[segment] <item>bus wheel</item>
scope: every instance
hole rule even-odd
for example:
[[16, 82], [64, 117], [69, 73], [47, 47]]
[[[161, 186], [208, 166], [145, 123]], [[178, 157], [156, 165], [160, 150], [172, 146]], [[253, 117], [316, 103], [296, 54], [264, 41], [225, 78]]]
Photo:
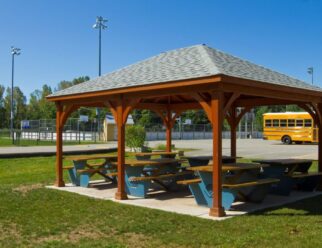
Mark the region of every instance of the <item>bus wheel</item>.
[[292, 142], [291, 137], [289, 136], [283, 136], [282, 138], [282, 142], [285, 144], [291, 144]]

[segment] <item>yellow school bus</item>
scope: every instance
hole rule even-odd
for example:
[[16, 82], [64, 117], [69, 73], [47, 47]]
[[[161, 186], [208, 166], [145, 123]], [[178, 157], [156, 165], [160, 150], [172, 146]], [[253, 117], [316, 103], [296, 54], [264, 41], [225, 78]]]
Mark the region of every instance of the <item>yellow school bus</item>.
[[285, 113], [267, 113], [263, 114], [263, 139], [268, 140], [279, 140], [286, 144], [292, 144], [292, 142], [299, 144], [305, 142], [318, 142], [318, 131], [314, 122], [312, 118], [309, 113], [305, 112], [287, 112]]

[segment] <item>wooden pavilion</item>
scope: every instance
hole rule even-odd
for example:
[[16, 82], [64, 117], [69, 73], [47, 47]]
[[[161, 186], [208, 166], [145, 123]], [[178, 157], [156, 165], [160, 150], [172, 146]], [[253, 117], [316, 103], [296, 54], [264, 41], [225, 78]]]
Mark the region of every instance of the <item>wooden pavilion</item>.
[[[49, 101], [55, 102], [57, 110], [56, 119], [57, 144], [56, 161], [56, 186], [64, 187], [62, 164], [62, 133], [64, 124], [71, 113], [81, 107], [94, 107], [109, 108], [113, 114], [117, 123], [118, 135], [118, 183], [115, 198], [120, 200], [127, 199], [124, 177], [125, 145], [125, 126], [129, 113], [134, 109], [148, 109], [154, 111], [161, 117], [166, 128], [166, 150], [171, 151], [171, 130], [177, 117], [184, 111], [192, 109], [203, 109], [212, 125], [213, 135], [213, 206], [210, 210], [210, 216], [221, 216], [226, 215], [222, 207], [221, 191], [222, 126], [225, 117], [231, 127], [231, 156], [236, 157], [236, 128], [243, 115], [255, 106], [296, 104], [311, 114], [319, 128], [318, 138], [322, 141], [322, 89], [304, 82], [203, 45], [197, 45], [166, 52], [89, 81], [57, 92], [47, 97]], [[319, 171], [322, 171], [322, 146], [320, 141], [318, 149]], [[241, 111], [235, 111], [239, 107]]]

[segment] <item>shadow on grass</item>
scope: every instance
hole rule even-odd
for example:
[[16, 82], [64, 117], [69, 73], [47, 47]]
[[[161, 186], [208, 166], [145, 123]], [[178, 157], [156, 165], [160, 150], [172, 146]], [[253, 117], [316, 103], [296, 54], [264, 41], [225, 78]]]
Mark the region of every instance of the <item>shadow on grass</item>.
[[263, 210], [256, 211], [248, 214], [250, 216], [254, 215], [259, 216], [259, 215], [264, 216], [317, 216], [322, 215], [322, 195], [318, 195], [320, 196], [315, 196], [311, 198], [300, 200], [296, 202], [280, 206], [278, 206], [270, 208]]

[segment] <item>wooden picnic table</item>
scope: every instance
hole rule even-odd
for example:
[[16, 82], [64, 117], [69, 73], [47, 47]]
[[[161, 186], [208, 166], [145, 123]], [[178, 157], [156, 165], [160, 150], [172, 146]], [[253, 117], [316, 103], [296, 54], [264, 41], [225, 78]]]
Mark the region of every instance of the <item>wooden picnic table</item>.
[[[156, 166], [160, 166], [185, 162], [185, 160], [181, 159], [166, 158], [162, 158], [160, 159], [155, 159], [141, 160], [137, 160], [131, 159], [125, 160], [125, 163], [123, 164], [133, 167]], [[117, 163], [113, 163], [111, 164], [115, 164]]]
[[[268, 167], [268, 165], [249, 163], [231, 163], [222, 165], [222, 196], [223, 206], [225, 209], [229, 209], [234, 200], [237, 198], [244, 201], [261, 202], [265, 197], [269, 191], [270, 185], [279, 181], [278, 179], [268, 178], [261, 178], [260, 175], [262, 167]], [[213, 165], [207, 165], [205, 166], [196, 166], [187, 168], [188, 170], [195, 171], [198, 177], [190, 180], [179, 181], [178, 183], [182, 184], [189, 185], [190, 190], [194, 196], [198, 205], [207, 205], [208, 207], [212, 207], [213, 198], [212, 189], [213, 179], [212, 175], [213, 169]]]
[[141, 160], [149, 159], [153, 156], [160, 156], [162, 158], [175, 158], [178, 153], [179, 152], [169, 152], [163, 151], [160, 151], [156, 152], [144, 152], [136, 153], [134, 154], [136, 158], [136, 159]]
[[185, 161], [181, 159], [165, 158], [160, 159], [140, 160], [129, 159], [125, 160], [124, 167], [125, 165], [125, 176], [126, 190], [129, 195], [140, 197], [146, 197], [148, 190], [155, 188], [155, 186], [160, 186], [166, 190], [171, 190], [176, 184], [177, 178], [184, 175], [193, 173], [183, 170], [181, 163]]
[[142, 156], [150, 155], [154, 156], [161, 155], [176, 155], [179, 153], [177, 152], [169, 152], [163, 151], [159, 151], [157, 152], [143, 152], [135, 153], [135, 155]]
[[295, 187], [301, 190], [309, 191], [313, 191], [317, 186], [320, 180], [322, 173], [320, 172], [309, 172], [309, 168], [310, 168], [312, 164], [312, 160], [302, 159], [265, 159], [261, 160], [254, 160], [254, 162], [261, 163], [269, 164], [271, 167], [264, 169], [264, 175], [271, 177], [279, 178], [280, 182], [272, 189], [272, 193], [283, 195], [289, 195], [292, 189]]
[[[213, 158], [213, 156], [209, 155], [203, 155], [199, 156], [185, 156], [182, 158], [186, 158], [191, 166], [196, 166], [207, 165]], [[233, 163], [236, 161], [236, 157], [226, 156], [222, 156], [222, 163]]]
[[98, 160], [99, 159], [113, 160], [117, 159], [117, 156], [115, 155], [106, 155], [102, 154], [104, 155], [86, 155], [72, 156], [68, 156], [64, 158], [65, 160], [80, 161]]
[[[232, 163], [228, 164], [223, 164], [222, 166], [222, 170], [223, 172], [232, 171], [238, 171], [247, 170], [260, 169], [264, 167], [265, 167], [269, 166], [265, 164], [244, 163]], [[213, 170], [213, 166], [212, 164], [208, 164], [210, 165], [202, 166], [188, 167], [187, 170], [197, 171], [212, 172]]]
[[[73, 161], [73, 166], [64, 167], [64, 169], [68, 170], [69, 175], [71, 182], [75, 185], [84, 187], [88, 187], [90, 179], [93, 175], [98, 174], [110, 181], [115, 182], [116, 170], [116, 166], [112, 165], [112, 162], [117, 160], [117, 155], [106, 155], [88, 155], [72, 156], [66, 157], [63, 159]], [[93, 160], [104, 160], [103, 162], [95, 163], [88, 163]]]

